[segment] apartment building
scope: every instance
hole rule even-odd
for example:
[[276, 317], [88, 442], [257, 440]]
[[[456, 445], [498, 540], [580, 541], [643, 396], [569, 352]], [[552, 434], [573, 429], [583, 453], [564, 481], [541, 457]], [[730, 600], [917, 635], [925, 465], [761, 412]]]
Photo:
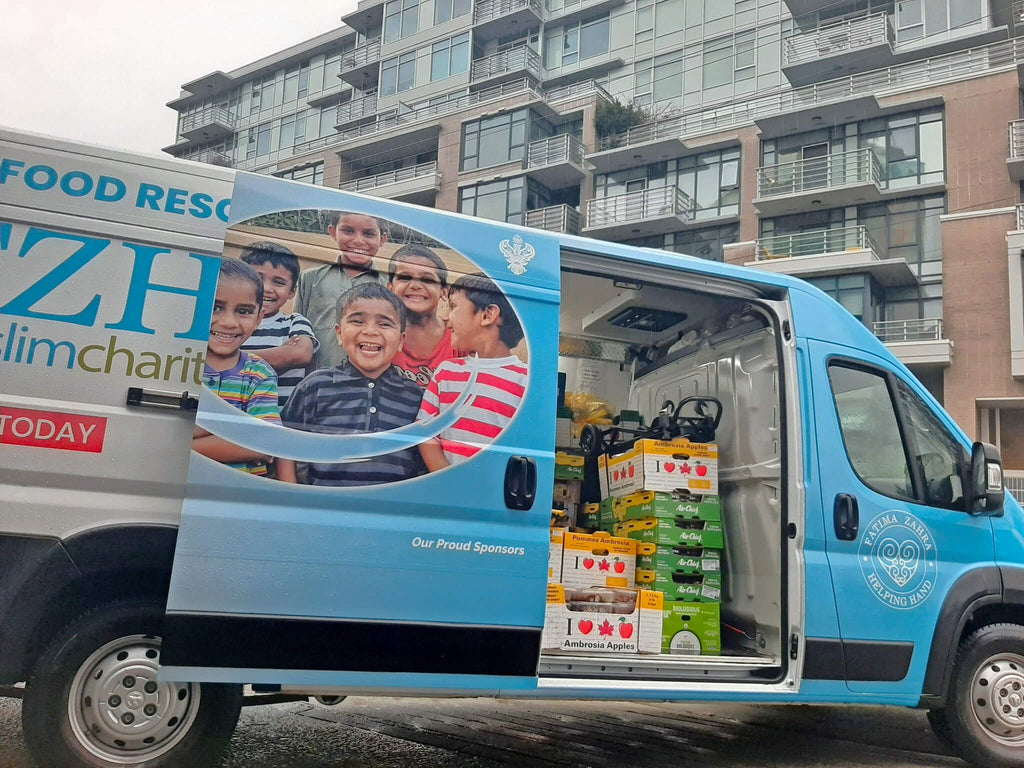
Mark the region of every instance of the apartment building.
[[179, 112], [177, 141], [164, 149], [173, 155], [527, 225], [654, 247], [801, 276], [831, 294], [867, 325], [908, 365], [973, 437], [1000, 445], [1007, 469], [1024, 470], [1024, 260], [1022, 74], [1024, 70], [1024, 5], [1006, 0], [390, 0], [362, 0], [340, 28], [231, 72], [214, 72], [188, 83], [170, 106]]

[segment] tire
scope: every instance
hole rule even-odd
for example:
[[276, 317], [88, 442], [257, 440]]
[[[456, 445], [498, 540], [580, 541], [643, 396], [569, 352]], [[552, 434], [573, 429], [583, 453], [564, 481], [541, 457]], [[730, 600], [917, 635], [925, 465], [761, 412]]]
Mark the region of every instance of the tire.
[[966, 761], [981, 768], [1024, 768], [1024, 627], [1012, 624], [994, 624], [976, 631], [963, 641], [958, 651], [947, 703], [941, 715], [930, 716], [933, 726], [938, 723], [947, 733], [936, 730], [941, 739], [948, 739], [956, 752]]
[[219, 762], [237, 723], [242, 701], [242, 688], [236, 685], [157, 682], [163, 607], [158, 601], [126, 601], [108, 603], [83, 615], [64, 628], [41, 656], [26, 687], [22, 707], [23, 732], [28, 749], [40, 768], [166, 768], [170, 766], [214, 766]]

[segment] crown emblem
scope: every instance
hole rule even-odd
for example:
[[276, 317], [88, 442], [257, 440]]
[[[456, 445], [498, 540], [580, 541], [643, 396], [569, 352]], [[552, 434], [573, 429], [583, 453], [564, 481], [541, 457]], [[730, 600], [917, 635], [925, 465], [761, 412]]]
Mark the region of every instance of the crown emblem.
[[513, 274], [520, 276], [526, 272], [526, 266], [535, 256], [535, 248], [523, 240], [522, 236], [517, 234], [510, 240], [506, 239], [500, 242], [499, 247], [508, 264], [508, 268]]

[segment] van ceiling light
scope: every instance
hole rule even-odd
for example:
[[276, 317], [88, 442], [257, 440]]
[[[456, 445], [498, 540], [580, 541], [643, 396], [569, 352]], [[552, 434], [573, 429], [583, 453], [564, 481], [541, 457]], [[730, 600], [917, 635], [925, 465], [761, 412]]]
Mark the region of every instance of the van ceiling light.
[[623, 290], [618, 295], [598, 309], [583, 318], [582, 329], [586, 334], [602, 338], [642, 344], [658, 343], [680, 332], [688, 316], [690, 308], [682, 305], [679, 292], [652, 286], [645, 286], [641, 288]]

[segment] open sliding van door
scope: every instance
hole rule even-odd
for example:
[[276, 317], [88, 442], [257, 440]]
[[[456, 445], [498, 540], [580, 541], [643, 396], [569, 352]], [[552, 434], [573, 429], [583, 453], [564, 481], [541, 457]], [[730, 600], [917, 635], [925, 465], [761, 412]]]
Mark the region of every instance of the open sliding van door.
[[[405, 411], [399, 426], [374, 418], [407, 389], [386, 374], [377, 379], [355, 376], [356, 388], [323, 391], [312, 423], [299, 428], [286, 418], [283, 426], [244, 414], [204, 387], [197, 422], [199, 429], [267, 456], [295, 460], [318, 482], [341, 476], [346, 485], [290, 483], [245, 472], [193, 452], [167, 607], [162, 675], [169, 679], [369, 690], [425, 689], [482, 692], [535, 686], [544, 611], [553, 464], [559, 283], [557, 240], [503, 225], [254, 175], [238, 174], [225, 253], [227, 259], [252, 241], [273, 241], [299, 254], [306, 268], [331, 270], [341, 246], [324, 231], [345, 222], [330, 213], [342, 210], [364, 221], [373, 216], [385, 235], [374, 260], [382, 284], [389, 285], [388, 267], [398, 248], [420, 249], [419, 267], [433, 260], [421, 250], [427, 249], [445, 265], [410, 281], [428, 289], [439, 276], [450, 287], [471, 274], [485, 274], [498, 292], [484, 302], [491, 321], [502, 324], [507, 353], [469, 356], [469, 333], [454, 338], [447, 371], [432, 413]], [[418, 447], [440, 437], [451, 466], [429, 473], [418, 467]], [[365, 408], [359, 430], [341, 429], [323, 414], [356, 398]], [[444, 289], [437, 311], [442, 318], [453, 304], [471, 299], [470, 290], [455, 291], [449, 303]], [[409, 463], [391, 460], [404, 450], [414, 455]], [[432, 375], [427, 369], [418, 384], [427, 385]], [[406, 382], [421, 397], [409, 371]]]

